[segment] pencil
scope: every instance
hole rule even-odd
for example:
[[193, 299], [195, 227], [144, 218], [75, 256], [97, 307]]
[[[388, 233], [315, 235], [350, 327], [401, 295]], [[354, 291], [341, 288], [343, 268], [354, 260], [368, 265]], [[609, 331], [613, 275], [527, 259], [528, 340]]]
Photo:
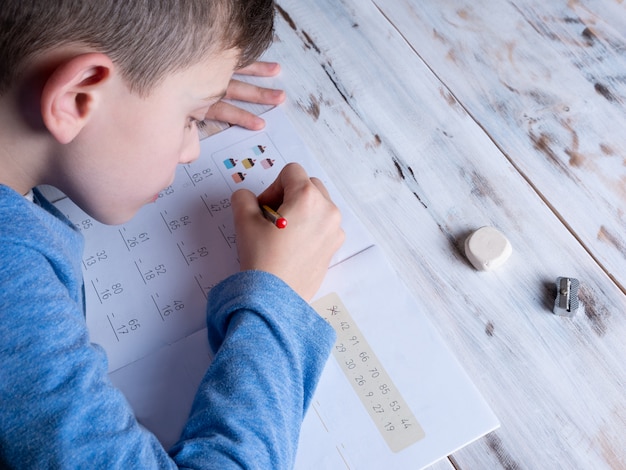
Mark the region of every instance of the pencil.
[[287, 221], [284, 217], [274, 210], [267, 205], [263, 205], [261, 208], [265, 217], [275, 225], [278, 229], [284, 229], [287, 225]]

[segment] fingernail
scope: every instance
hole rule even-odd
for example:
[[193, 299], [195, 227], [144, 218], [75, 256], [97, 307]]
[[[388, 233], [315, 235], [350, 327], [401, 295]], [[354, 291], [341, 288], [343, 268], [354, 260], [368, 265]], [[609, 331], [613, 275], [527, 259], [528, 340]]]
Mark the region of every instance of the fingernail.
[[273, 90], [272, 93], [272, 97], [275, 99], [281, 100], [285, 98], [286, 95], [285, 94], [284, 90]]

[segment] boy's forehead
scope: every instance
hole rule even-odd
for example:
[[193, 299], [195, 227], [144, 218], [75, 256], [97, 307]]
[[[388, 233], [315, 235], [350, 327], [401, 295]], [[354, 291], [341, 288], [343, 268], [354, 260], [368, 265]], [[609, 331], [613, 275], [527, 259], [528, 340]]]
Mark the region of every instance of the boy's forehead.
[[[226, 94], [228, 84], [234, 72], [238, 62], [238, 54], [234, 51], [229, 50], [210, 57], [200, 63], [196, 64], [172, 77], [170, 84], [175, 83], [186, 90], [186, 94], [190, 94], [194, 100], [207, 101], [212, 101], [223, 98]], [[168, 85], [164, 84], [167, 90]]]
[[225, 78], [229, 79], [235, 71], [239, 60], [239, 52], [236, 50], [227, 50], [216, 54], [212, 54], [205, 60], [196, 65], [196, 70], [207, 82], [206, 84], [213, 87], [217, 86], [220, 88], [211, 93], [211, 98], [213, 98], [221, 93], [226, 91], [225, 84], [217, 83]]

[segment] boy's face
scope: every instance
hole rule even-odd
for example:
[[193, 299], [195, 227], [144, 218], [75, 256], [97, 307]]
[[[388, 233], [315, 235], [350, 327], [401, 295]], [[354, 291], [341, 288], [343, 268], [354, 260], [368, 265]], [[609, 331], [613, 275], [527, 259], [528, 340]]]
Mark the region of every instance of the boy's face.
[[103, 223], [116, 224], [127, 222], [144, 204], [155, 201], [159, 192], [172, 183], [177, 165], [195, 160], [199, 154], [199, 139], [195, 121], [203, 119], [209, 107], [223, 97], [237, 62], [239, 52], [233, 50], [214, 55], [211, 59], [169, 76], [145, 98], [132, 94], [118, 76], [107, 84], [106, 99], [101, 100], [93, 117], [81, 132], [70, 163], [63, 169], [63, 189], [86, 212]]

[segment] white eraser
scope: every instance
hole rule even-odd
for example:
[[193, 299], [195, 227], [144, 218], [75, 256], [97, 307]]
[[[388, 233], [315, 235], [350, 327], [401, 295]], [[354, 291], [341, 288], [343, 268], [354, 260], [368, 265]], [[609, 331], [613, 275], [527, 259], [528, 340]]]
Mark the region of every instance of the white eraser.
[[483, 271], [497, 269], [505, 263], [512, 253], [512, 246], [506, 237], [495, 228], [486, 226], [479, 229], [472, 233], [465, 241], [465, 253], [467, 258], [476, 269]]

